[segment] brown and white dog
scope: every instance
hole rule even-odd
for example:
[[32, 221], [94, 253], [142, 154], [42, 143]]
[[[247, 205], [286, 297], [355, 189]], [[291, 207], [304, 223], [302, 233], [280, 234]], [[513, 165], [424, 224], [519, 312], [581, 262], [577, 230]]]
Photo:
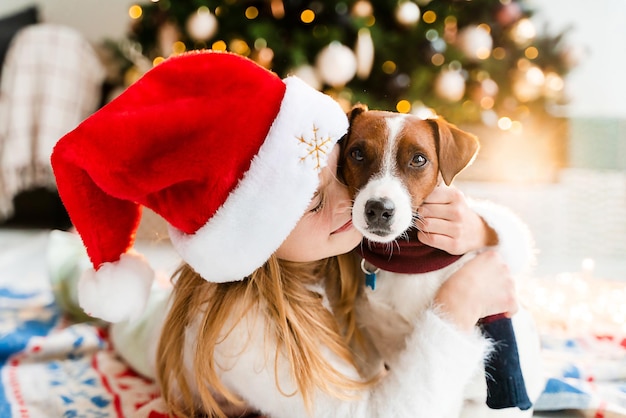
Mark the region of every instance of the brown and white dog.
[[[426, 246], [418, 242], [416, 232], [420, 222], [417, 210], [434, 188], [442, 181], [449, 185], [457, 174], [472, 162], [480, 146], [477, 138], [440, 118], [424, 120], [414, 116], [382, 111], [371, 111], [362, 105], [356, 105], [349, 114], [350, 128], [341, 145], [340, 174], [350, 189], [353, 199], [353, 224], [366, 238], [361, 248], [364, 258], [364, 272], [377, 269], [375, 289], [366, 289], [367, 302], [361, 316], [384, 362], [401, 351], [414, 319], [430, 306], [437, 290], [448, 277], [475, 254], [456, 256]], [[537, 398], [543, 386], [539, 365], [539, 346], [537, 336], [529, 316], [517, 315], [524, 324], [515, 327], [527, 391], [533, 400]], [[494, 417], [530, 416], [533, 412], [514, 409], [493, 410], [484, 405], [487, 394], [484, 368], [477, 364], [476, 376], [451, 416]]]

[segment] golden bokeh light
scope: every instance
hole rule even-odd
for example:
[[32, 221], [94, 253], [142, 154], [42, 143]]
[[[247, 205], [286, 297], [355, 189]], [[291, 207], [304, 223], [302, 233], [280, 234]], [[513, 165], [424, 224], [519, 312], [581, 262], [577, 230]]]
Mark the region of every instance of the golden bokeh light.
[[476, 50], [476, 57], [481, 60], [487, 59], [491, 55], [491, 51], [490, 49], [485, 47], [481, 47]]
[[128, 13], [131, 19], [138, 19], [142, 16], [143, 12], [141, 6], [137, 5], [133, 5], [129, 8]]
[[397, 66], [396, 66], [395, 62], [391, 61], [387, 60], [389, 61], [385, 61], [382, 65], [382, 69], [384, 73], [389, 74], [393, 74], [396, 70]]
[[313, 10], [309, 9], [305, 9], [301, 14], [300, 17], [302, 22], [308, 24], [313, 22], [315, 18], [315, 14]]
[[496, 47], [492, 52], [493, 57], [498, 60], [501, 60], [505, 58], [506, 56], [506, 52], [505, 48], [501, 47]]
[[491, 27], [486, 23], [482, 23], [477, 26], [477, 27], [482, 29], [486, 31], [486, 32], [490, 34], [491, 32]]
[[430, 11], [426, 11], [422, 16], [422, 20], [427, 23], [430, 24], [434, 23], [437, 19], [437, 16], [435, 12], [428, 10]]
[[513, 121], [508, 117], [500, 117], [497, 123], [498, 127], [502, 130], [510, 130], [513, 124]]
[[252, 20], [258, 17], [259, 13], [258, 9], [256, 7], [252, 6], [251, 6], [247, 8], [245, 12], [245, 15], [247, 19]]
[[184, 43], [180, 41], [178, 41], [174, 43], [172, 47], [172, 50], [174, 54], [181, 54], [186, 51], [186, 47]]
[[524, 53], [526, 57], [527, 58], [532, 60], [537, 58], [539, 54], [539, 52], [537, 48], [533, 46], [532, 46], [525, 49]]
[[431, 61], [433, 65], [438, 66], [440, 66], [444, 64], [445, 63], [445, 59], [444, 55], [440, 53], [436, 53], [431, 57]]
[[488, 96], [486, 96], [480, 99], [480, 104], [483, 109], [491, 109], [493, 108], [495, 103], [493, 98]]
[[227, 47], [226, 43], [222, 40], [220, 40], [215, 42], [214, 42], [211, 47], [211, 49], [219, 51], [226, 51]]
[[240, 55], [245, 56], [249, 55], [250, 51], [250, 49], [248, 45], [244, 40], [240, 39], [234, 39], [230, 42], [229, 47], [229, 49], [233, 52]]
[[399, 113], [408, 113], [411, 109], [411, 103], [407, 100], [401, 100], [396, 104], [396, 108]]

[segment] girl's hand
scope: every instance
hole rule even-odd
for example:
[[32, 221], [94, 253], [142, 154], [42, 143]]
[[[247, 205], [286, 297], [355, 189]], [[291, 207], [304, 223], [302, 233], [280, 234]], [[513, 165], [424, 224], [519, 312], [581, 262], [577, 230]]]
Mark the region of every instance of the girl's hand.
[[422, 243], [445, 251], [451, 254], [458, 255], [487, 246], [496, 245], [498, 241], [496, 233], [468, 205], [462, 192], [455, 188], [441, 184], [435, 188], [420, 207], [418, 211], [420, 219], [416, 222], [419, 229], [418, 238]]
[[487, 316], [503, 313], [510, 317], [518, 311], [518, 305], [514, 279], [511, 275], [507, 266], [498, 253], [492, 250], [488, 250], [476, 256], [448, 279], [441, 287], [435, 297], [435, 304], [443, 316], [455, 324], [462, 330], [470, 331], [479, 320]]

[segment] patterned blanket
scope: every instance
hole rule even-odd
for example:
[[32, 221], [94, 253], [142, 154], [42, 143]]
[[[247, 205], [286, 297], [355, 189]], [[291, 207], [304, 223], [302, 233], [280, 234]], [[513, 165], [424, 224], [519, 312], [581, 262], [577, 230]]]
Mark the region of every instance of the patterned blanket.
[[23, 241], [4, 235], [0, 237], [0, 417], [129, 417], [139, 408], [159, 395], [156, 385], [136, 374], [116, 356], [107, 337], [106, 328], [95, 324], [77, 323], [62, 313], [55, 302], [46, 268], [47, 234], [28, 233]]
[[[117, 357], [108, 339], [106, 327], [96, 324], [78, 322], [57, 305], [51, 284], [51, 266], [55, 263], [49, 256], [65, 251], [77, 251], [69, 245], [66, 249], [56, 241], [54, 251], [50, 252], [50, 234], [46, 232], [0, 230], [0, 417], [128, 417], [140, 410], [142, 416], [161, 416], [149, 413], [151, 404], [158, 403], [158, 389], [154, 383], [138, 375]], [[626, 341], [618, 332], [599, 334], [597, 329], [578, 327], [584, 334], [571, 332], [559, 322], [538, 308], [536, 312], [542, 338], [547, 385], [536, 405], [537, 417], [545, 411], [569, 410], [557, 416], [626, 417]], [[155, 248], [141, 248], [142, 252], [165, 273], [177, 264], [176, 258]], [[542, 287], [534, 283], [533, 290]]]

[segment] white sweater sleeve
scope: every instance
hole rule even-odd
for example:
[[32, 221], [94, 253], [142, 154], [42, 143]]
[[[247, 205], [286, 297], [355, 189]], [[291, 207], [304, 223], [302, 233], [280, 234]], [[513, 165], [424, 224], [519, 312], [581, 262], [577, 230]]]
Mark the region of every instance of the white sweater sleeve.
[[535, 263], [536, 250], [534, 240], [528, 226], [512, 211], [505, 207], [486, 200], [475, 200], [467, 198], [468, 204], [496, 233], [498, 237], [498, 243], [496, 249], [503, 257], [514, 275], [524, 273], [528, 273]]

